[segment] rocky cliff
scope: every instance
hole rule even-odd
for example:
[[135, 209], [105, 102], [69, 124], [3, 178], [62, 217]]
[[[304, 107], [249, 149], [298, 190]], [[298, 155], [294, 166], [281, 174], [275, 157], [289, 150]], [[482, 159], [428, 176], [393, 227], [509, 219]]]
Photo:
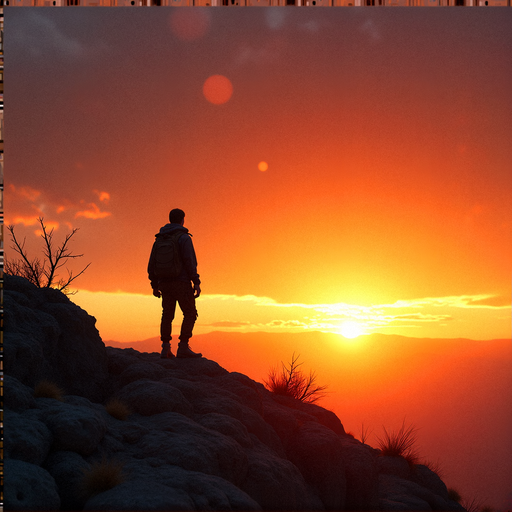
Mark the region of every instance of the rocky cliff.
[[[38, 289], [21, 278], [4, 276], [4, 390], [5, 508], [16, 510], [425, 510], [465, 510], [448, 496], [446, 486], [436, 474], [423, 465], [410, 466], [403, 458], [381, 457], [379, 451], [346, 435], [342, 423], [333, 413], [318, 406], [271, 394], [264, 386], [239, 373], [231, 373], [206, 358], [195, 360], [161, 360], [158, 353], [140, 353], [134, 350], [105, 347], [95, 326], [96, 320], [55, 289]], [[53, 392], [42, 392], [38, 385], [42, 381], [53, 383]]]

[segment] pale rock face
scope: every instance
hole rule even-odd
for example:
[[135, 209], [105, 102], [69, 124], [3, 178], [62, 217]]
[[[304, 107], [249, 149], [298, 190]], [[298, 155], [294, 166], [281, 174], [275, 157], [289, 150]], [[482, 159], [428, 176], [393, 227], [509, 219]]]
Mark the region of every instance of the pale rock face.
[[[424, 465], [410, 468], [404, 460], [384, 460], [376, 450], [346, 435], [339, 418], [322, 407], [271, 394], [264, 386], [237, 372], [230, 373], [206, 357], [195, 360], [161, 360], [158, 346], [152, 354], [104, 346], [94, 325], [95, 320], [56, 290], [40, 290], [23, 279], [6, 276], [4, 293], [6, 309], [4, 347], [5, 374], [5, 507], [14, 510], [270, 510], [464, 510], [457, 503], [449, 501], [445, 483]], [[100, 461], [116, 463], [122, 472], [101, 476], [101, 481], [117, 476], [107, 490], [96, 487], [84, 493], [84, 474]], [[64, 390], [63, 400], [33, 397], [34, 385], [43, 378], [52, 381]], [[117, 419], [107, 412], [106, 403], [115, 397], [129, 409], [125, 419]]]

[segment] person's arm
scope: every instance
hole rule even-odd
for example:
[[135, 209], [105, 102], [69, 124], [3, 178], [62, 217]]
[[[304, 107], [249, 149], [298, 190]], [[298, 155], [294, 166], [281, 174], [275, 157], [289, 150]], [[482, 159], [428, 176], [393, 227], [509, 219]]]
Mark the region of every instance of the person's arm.
[[199, 275], [197, 272], [197, 261], [191, 237], [186, 235], [180, 238], [181, 245], [182, 249], [182, 262], [185, 268], [186, 273], [189, 279], [193, 282], [194, 286], [194, 290], [196, 290], [196, 296], [199, 296], [200, 290], [200, 280]]
[[158, 288], [158, 280], [156, 276], [154, 274], [154, 244], [151, 251], [150, 258], [148, 264], [148, 277], [150, 281], [151, 286], [153, 290], [153, 295], [158, 298], [162, 295], [161, 294]]

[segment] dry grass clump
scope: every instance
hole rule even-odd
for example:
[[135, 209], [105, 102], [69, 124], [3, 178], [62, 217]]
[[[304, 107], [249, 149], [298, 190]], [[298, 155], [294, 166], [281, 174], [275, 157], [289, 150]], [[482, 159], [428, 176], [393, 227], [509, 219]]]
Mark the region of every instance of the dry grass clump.
[[52, 382], [48, 380], [40, 380], [36, 385], [34, 389], [34, 397], [39, 398], [43, 397], [46, 398], [51, 398], [56, 400], [63, 401], [64, 392], [59, 386]]
[[439, 477], [442, 479], [443, 477], [443, 470], [439, 461], [437, 462], [433, 462], [429, 460], [423, 460], [421, 463], [434, 473]]
[[313, 371], [306, 375], [299, 368], [302, 363], [298, 363], [298, 358], [293, 353], [291, 362], [288, 367], [282, 362], [281, 372], [274, 368], [270, 370], [268, 378], [264, 383], [270, 391], [278, 395], [289, 396], [306, 403], [314, 403], [325, 395], [326, 386], [319, 386], [315, 384], [316, 380], [316, 376]]
[[123, 402], [118, 399], [113, 398], [108, 401], [105, 405], [106, 411], [113, 417], [119, 420], [123, 421], [127, 419], [127, 418], [132, 412]]
[[371, 434], [373, 430], [370, 430], [369, 427], [365, 427], [364, 423], [362, 423], [361, 426], [360, 440], [364, 445], [368, 439], [369, 435]]
[[448, 495], [449, 499], [458, 503], [461, 503], [462, 499], [461, 495], [460, 494], [457, 490], [452, 488], [448, 488]]
[[93, 463], [89, 468], [83, 470], [82, 485], [83, 498], [88, 499], [96, 495], [109, 490], [115, 487], [125, 481], [125, 475], [123, 472], [123, 463], [116, 461], [104, 459]]
[[382, 456], [404, 457], [411, 467], [419, 463], [420, 459], [417, 451], [415, 447], [416, 439], [416, 434], [418, 429], [413, 426], [406, 427], [405, 420], [399, 430], [395, 432], [388, 432], [384, 426], [384, 436], [381, 438], [377, 438], [380, 451]]

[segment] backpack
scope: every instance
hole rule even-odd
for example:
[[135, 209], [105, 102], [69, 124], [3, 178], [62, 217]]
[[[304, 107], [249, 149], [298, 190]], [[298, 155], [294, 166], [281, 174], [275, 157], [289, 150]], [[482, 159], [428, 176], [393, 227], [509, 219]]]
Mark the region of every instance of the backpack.
[[183, 231], [178, 231], [171, 234], [161, 235], [157, 235], [153, 246], [154, 256], [154, 272], [157, 278], [162, 279], [170, 279], [178, 277], [182, 270], [182, 264], [178, 242], [179, 239], [183, 233]]

